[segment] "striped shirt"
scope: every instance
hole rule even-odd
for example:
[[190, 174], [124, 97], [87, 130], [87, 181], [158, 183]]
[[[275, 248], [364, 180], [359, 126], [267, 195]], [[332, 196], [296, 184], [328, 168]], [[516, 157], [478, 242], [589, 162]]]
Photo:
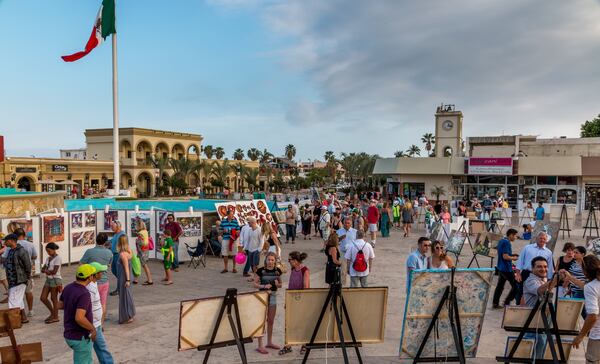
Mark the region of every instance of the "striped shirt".
[[229, 240], [231, 236], [231, 232], [233, 229], [238, 230], [240, 229], [240, 226], [238, 222], [235, 218], [231, 220], [230, 221], [227, 217], [221, 221], [220, 228], [223, 232], [223, 239], [225, 240]]
[[100, 296], [96, 282], [90, 282], [86, 287], [90, 294], [92, 308], [93, 324], [94, 327], [97, 328], [102, 325], [101, 319], [102, 321], [102, 314], [103, 314]]
[[[586, 283], [587, 281], [583, 271], [582, 266], [575, 261], [573, 261], [568, 270], [571, 275], [578, 280], [583, 282]], [[578, 293], [582, 293], [583, 289], [572, 283], [570, 283], [569, 287], [573, 296]]]

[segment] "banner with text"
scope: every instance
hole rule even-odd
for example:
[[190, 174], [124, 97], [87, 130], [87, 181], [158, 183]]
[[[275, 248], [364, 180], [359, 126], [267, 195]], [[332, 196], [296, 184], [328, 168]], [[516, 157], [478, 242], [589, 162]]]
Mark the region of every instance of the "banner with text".
[[468, 175], [513, 175], [513, 159], [509, 157], [507, 158], [492, 158], [470, 157], [468, 163]]

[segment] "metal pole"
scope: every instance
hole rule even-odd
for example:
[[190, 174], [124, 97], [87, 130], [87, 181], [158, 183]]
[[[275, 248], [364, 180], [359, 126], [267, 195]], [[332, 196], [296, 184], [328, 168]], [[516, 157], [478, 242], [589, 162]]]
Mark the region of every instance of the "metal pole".
[[[119, 128], [118, 105], [118, 80], [117, 57], [117, 33], [112, 33], [112, 71], [113, 76], [112, 80], [113, 100], [113, 171], [114, 175], [113, 180], [113, 192], [115, 196], [119, 196], [120, 186], [120, 176], [119, 165], [120, 161], [119, 152]], [[116, 21], [116, 13], [115, 15], [115, 23]], [[115, 9], [116, 7], [116, 0], [115, 2]]]

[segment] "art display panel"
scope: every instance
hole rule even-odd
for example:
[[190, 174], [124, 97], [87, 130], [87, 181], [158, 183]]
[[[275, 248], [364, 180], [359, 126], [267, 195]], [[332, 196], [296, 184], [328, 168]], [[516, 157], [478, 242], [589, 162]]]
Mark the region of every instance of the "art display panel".
[[64, 216], [60, 215], [54, 215], [52, 216], [45, 216], [42, 218], [43, 224], [43, 243], [47, 243], [54, 242], [52, 243], [60, 242], [65, 240], [65, 221]]
[[[406, 300], [400, 348], [400, 357], [406, 359], [415, 357], [419, 347], [425, 336], [426, 331], [441, 300], [445, 290], [451, 284], [451, 270], [416, 270], [411, 272], [411, 284]], [[477, 268], [476, 269], [456, 269], [455, 276], [455, 285], [457, 289], [457, 297], [465, 354], [468, 359], [476, 356], [494, 269]], [[438, 356], [443, 355], [453, 356], [457, 355], [447, 314], [442, 314], [438, 321], [439, 338], [435, 339], [435, 335], [430, 335], [422, 353], [422, 357], [433, 357], [436, 353], [436, 347]]]
[[95, 246], [95, 239], [97, 230], [96, 225], [97, 219], [96, 217], [98, 212], [86, 210], [84, 211], [74, 211], [69, 213], [70, 225], [70, 231], [66, 236], [70, 238], [70, 261], [74, 262], [80, 260], [86, 250]]
[[249, 217], [255, 217], [259, 225], [261, 225], [266, 222], [272, 224], [276, 232], [277, 230], [277, 225], [273, 218], [267, 203], [265, 199], [256, 199], [258, 200], [238, 201], [233, 201], [225, 203], [215, 203], [215, 207], [218, 215], [221, 220], [227, 217], [227, 212], [231, 210], [234, 211], [234, 216], [240, 225], [245, 225]]

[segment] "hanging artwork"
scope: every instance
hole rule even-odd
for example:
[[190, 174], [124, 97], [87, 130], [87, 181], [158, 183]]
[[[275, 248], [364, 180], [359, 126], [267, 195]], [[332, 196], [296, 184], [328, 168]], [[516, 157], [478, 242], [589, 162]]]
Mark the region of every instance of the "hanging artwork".
[[449, 238], [446, 244], [446, 250], [455, 254], [460, 255], [462, 248], [467, 237], [467, 233], [462, 230], [453, 230], [451, 233]]
[[257, 200], [238, 201], [226, 203], [215, 203], [215, 207], [217, 211], [218, 215], [221, 220], [226, 218], [227, 214], [230, 210], [234, 212], [234, 216], [240, 225], [245, 225], [249, 217], [255, 217], [259, 225], [261, 225], [266, 222], [273, 222], [273, 218], [268, 207], [266, 200], [262, 199]]
[[196, 217], [177, 217], [177, 221], [180, 225], [183, 231], [183, 237], [200, 237], [202, 234], [202, 217], [198, 216]]
[[96, 213], [94, 212], [88, 212], [87, 214], [86, 212], [85, 223], [85, 227], [94, 228], [96, 227]]
[[[20, 228], [24, 230], [26, 234], [26, 239], [31, 242], [33, 242], [33, 221], [31, 220], [19, 219], [21, 220], [14, 220], [10, 222], [14, 224], [15, 224]], [[10, 234], [14, 231], [9, 231]]]
[[147, 229], [150, 229], [150, 213], [146, 212], [141, 212], [137, 213], [133, 213], [131, 214], [130, 223], [130, 236], [132, 237], [136, 237], [137, 235], [137, 223], [140, 219], [141, 220], [143, 221]]
[[78, 247], [95, 244], [94, 230], [79, 232], [72, 233], [72, 247]]
[[64, 218], [61, 214], [57, 216], [43, 216], [43, 243], [57, 242], [65, 241], [64, 230]]
[[83, 213], [79, 212], [80, 213], [72, 213], [71, 216], [71, 228], [74, 229], [78, 229], [83, 227]]
[[163, 232], [167, 223], [167, 218], [169, 214], [173, 214], [173, 212], [169, 211], [159, 211], [157, 212], [158, 220], [158, 232]]
[[104, 230], [111, 230], [111, 225], [113, 221], [117, 221], [118, 219], [118, 211], [107, 211], [109, 212], [104, 212]]
[[[410, 289], [407, 296], [403, 324], [400, 346], [400, 357], [404, 359], [414, 358], [425, 336], [427, 330], [445, 291], [451, 282], [451, 270], [416, 270], [411, 272], [410, 281]], [[454, 277], [465, 355], [468, 359], [476, 357], [482, 327], [493, 273], [493, 269], [457, 269]], [[428, 338], [421, 356], [425, 358], [451, 356], [457, 356], [456, 350], [447, 314], [442, 314], [438, 320], [437, 328]]]

